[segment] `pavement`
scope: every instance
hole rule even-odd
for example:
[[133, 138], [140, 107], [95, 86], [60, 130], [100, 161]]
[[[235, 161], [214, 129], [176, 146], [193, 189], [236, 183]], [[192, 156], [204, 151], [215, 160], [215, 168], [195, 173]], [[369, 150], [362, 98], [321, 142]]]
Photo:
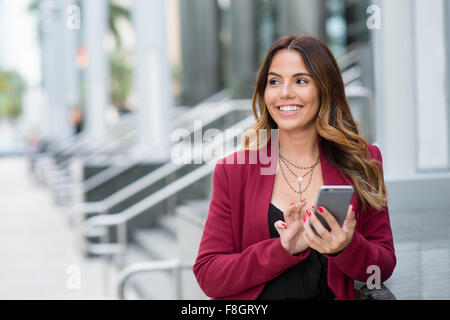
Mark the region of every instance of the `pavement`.
[[34, 182], [28, 168], [28, 159], [21, 157], [0, 159], [0, 299], [12, 300], [21, 299], [65, 300], [96, 299], [115, 299], [113, 284], [105, 285], [104, 271], [106, 265], [102, 259], [87, 259], [81, 256], [76, 239], [76, 235], [60, 208], [55, 205], [49, 191]]

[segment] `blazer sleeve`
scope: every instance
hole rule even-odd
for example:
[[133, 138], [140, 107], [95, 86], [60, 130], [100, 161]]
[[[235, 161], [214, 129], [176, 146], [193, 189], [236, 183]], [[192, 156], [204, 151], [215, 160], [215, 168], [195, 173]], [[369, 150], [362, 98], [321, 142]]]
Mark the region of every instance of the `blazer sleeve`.
[[[361, 227], [356, 229], [352, 240], [349, 244], [342, 252], [335, 256], [327, 256], [329, 260], [335, 263], [341, 271], [351, 278], [362, 282], [366, 282], [368, 278], [373, 272], [368, 266], [375, 266], [380, 268], [381, 281], [383, 282], [389, 278], [393, 272], [396, 264], [396, 259], [389, 216], [389, 211], [387, 206], [381, 211], [377, 211], [372, 208], [360, 213], [359, 223], [363, 224]], [[373, 158], [380, 162], [381, 173], [383, 174], [381, 154], [377, 146], [370, 146]]]
[[235, 295], [273, 279], [288, 268], [305, 259], [309, 253], [309, 249], [297, 256], [290, 255], [282, 246], [279, 238], [267, 239], [254, 244], [240, 251], [236, 239], [240, 235], [234, 234], [232, 226], [232, 216], [240, 213], [231, 211], [230, 187], [228, 177], [224, 164], [216, 164], [213, 179], [213, 191], [207, 219], [204, 228], [198, 254], [193, 269], [196, 278], [201, 288], [207, 296], [219, 298]]

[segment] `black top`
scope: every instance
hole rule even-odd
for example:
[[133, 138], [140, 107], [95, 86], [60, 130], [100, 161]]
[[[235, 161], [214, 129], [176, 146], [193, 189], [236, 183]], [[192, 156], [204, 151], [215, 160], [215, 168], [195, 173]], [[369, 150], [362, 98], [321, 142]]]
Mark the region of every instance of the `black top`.
[[[257, 299], [270, 300], [295, 299], [309, 299], [330, 300], [335, 298], [334, 294], [327, 284], [327, 258], [313, 249], [310, 249], [310, 253], [308, 257], [301, 262], [288, 269], [281, 275], [267, 282], [263, 290]], [[279, 220], [284, 220], [283, 212], [271, 203], [270, 203], [268, 216], [270, 233], [271, 238], [280, 237], [273, 224]]]

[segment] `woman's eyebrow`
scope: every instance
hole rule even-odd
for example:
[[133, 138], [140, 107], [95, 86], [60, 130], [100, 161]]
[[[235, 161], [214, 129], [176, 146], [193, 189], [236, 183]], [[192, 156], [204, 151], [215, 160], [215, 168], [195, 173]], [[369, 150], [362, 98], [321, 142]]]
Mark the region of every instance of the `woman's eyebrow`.
[[[308, 76], [312, 77], [311, 74], [300, 72], [301, 73], [297, 73], [292, 76], [293, 77], [304, 76]], [[268, 75], [272, 75], [282, 78], [282, 76], [274, 72], [269, 72]]]

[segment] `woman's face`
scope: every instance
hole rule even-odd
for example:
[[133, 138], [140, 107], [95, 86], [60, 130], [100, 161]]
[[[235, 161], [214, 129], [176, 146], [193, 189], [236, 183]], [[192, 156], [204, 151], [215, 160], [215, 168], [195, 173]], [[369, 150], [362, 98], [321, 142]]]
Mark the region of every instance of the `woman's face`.
[[264, 94], [264, 99], [269, 112], [272, 118], [278, 124], [278, 129], [287, 131], [308, 129], [314, 126], [314, 121], [319, 109], [319, 98], [318, 89], [308, 71], [300, 54], [295, 50], [282, 49], [275, 54], [269, 67], [266, 88]]

